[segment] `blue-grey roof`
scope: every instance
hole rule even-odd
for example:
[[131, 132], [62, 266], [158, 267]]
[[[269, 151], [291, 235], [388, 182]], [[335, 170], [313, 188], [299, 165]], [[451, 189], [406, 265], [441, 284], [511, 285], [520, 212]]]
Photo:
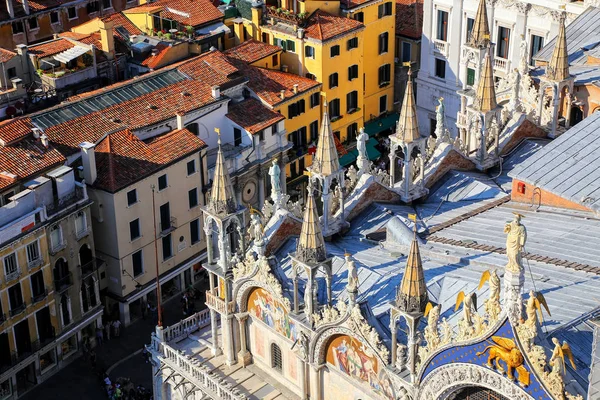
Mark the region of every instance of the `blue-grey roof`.
[[[596, 48], [600, 43], [600, 8], [590, 7], [566, 27], [567, 50], [569, 55], [569, 64], [586, 64], [588, 52]], [[534, 60], [545, 61], [550, 61], [555, 45], [556, 37], [547, 44], [534, 56]]]
[[35, 115], [31, 118], [33, 123], [38, 127], [43, 130], [91, 113], [122, 103], [182, 81], [188, 78], [177, 70], [174, 69], [151, 75], [147, 77], [134, 80], [129, 84], [124, 85], [109, 91], [92, 96], [79, 101], [75, 101]]
[[[597, 82], [600, 78], [600, 66], [596, 65], [584, 65], [576, 64], [574, 65], [570, 65], [569, 70], [570, 75], [574, 78], [575, 85], [583, 85], [592, 83]], [[530, 74], [533, 78], [537, 78], [546, 75], [546, 66], [542, 66], [531, 70]]]
[[598, 212], [600, 211], [600, 113], [594, 113], [553, 141], [511, 171], [510, 176]]

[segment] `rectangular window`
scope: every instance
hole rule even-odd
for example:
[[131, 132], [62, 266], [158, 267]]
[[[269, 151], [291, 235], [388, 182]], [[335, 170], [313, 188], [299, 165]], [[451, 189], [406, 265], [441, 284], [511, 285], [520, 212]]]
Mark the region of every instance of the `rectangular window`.
[[[269, 34], [263, 32], [261, 36], [261, 39], [263, 43], [265, 43], [269, 44]], [[229, 34], [231, 38], [235, 37], [235, 33], [234, 30], [231, 30]]]
[[379, 35], [379, 54], [387, 53], [388, 49], [388, 39], [389, 37], [388, 32], [385, 32]]
[[350, 50], [356, 48], [358, 48], [358, 38], [353, 38], [347, 41], [347, 49]]
[[18, 283], [9, 288], [8, 290], [8, 294], [10, 307], [11, 310], [15, 310], [23, 304], [23, 298], [22, 294], [21, 285], [22, 284]]
[[45, 293], [45, 289], [43, 273], [41, 270], [30, 276], [30, 280], [32, 291], [32, 302], [36, 300], [33, 299], [37, 298]]
[[197, 206], [198, 204], [198, 192], [197, 188], [194, 188], [188, 191], [189, 208], [191, 209]]
[[295, 52], [295, 42], [292, 40], [287, 40], [287, 51], [291, 52]]
[[142, 274], [143, 274], [143, 263], [142, 250], [140, 250], [132, 254], [133, 276], [136, 277]]
[[347, 132], [346, 141], [349, 142], [354, 142], [356, 141], [358, 125], [357, 123], [351, 123], [347, 128]]
[[12, 23], [12, 30], [13, 34], [16, 34], [23, 33], [24, 29], [23, 27], [23, 23], [20, 21], [16, 21]]
[[168, 234], [162, 238], [162, 245], [163, 261], [168, 259], [173, 256], [172, 249], [171, 238], [171, 234]]
[[297, 145], [302, 146], [306, 146], [307, 144], [307, 131], [306, 127], [302, 127], [298, 129], [297, 134]]
[[315, 57], [315, 52], [314, 47], [310, 46], [305, 46], [305, 56], [306, 58], [310, 58], [314, 59]]
[[196, 219], [190, 222], [190, 232], [191, 244], [194, 244], [200, 241], [200, 223], [199, 219]]
[[438, 10], [437, 17], [437, 31], [436, 38], [439, 40], [443, 41], [447, 41], [448, 21], [448, 14], [447, 12], [442, 10]]
[[364, 23], [364, 12], [358, 12], [354, 14], [354, 19], [362, 23], [363, 21]]
[[329, 87], [330, 89], [334, 88], [338, 86], [338, 73], [334, 73], [329, 76]]
[[264, 141], [264, 130], [262, 130], [257, 133], [259, 138], [259, 141], [262, 142]]
[[128, 206], [130, 206], [136, 203], [137, 203], [138, 199], [137, 198], [137, 190], [135, 189], [132, 190], [127, 192], [127, 200]]
[[387, 3], [379, 5], [378, 8], [378, 18], [383, 18], [381, 17], [392, 15], [392, 2], [387, 2]]
[[358, 65], [355, 64], [355, 65], [350, 66], [348, 69], [348, 80], [351, 81], [354, 79], [358, 78]]
[[234, 146], [240, 146], [242, 143], [242, 134], [240, 129], [238, 128], [234, 128]]
[[508, 58], [509, 54], [510, 33], [510, 29], [500, 26], [498, 28], [498, 32], [497, 47], [496, 56], [506, 59]]
[[112, 8], [112, 4], [111, 0], [103, 0], [103, 7], [104, 9], [108, 9]]
[[159, 191], [161, 191], [167, 188], [168, 185], [167, 180], [167, 175], [165, 174], [163, 175], [161, 175], [158, 179], [158, 187]]
[[335, 57], [340, 55], [340, 47], [339, 45], [335, 45], [330, 48], [330, 55], [331, 57]]
[[402, 62], [411, 62], [412, 57], [411, 56], [411, 43], [409, 42], [403, 42], [402, 45]]
[[329, 104], [329, 115], [331, 119], [336, 118], [340, 116], [340, 100], [338, 99], [333, 99]]
[[466, 37], [467, 43], [470, 39], [474, 24], [474, 19], [472, 18], [467, 18], [466, 29]]
[[384, 95], [380, 97], [380, 101], [379, 110], [380, 114], [385, 113], [387, 110], [387, 95]]
[[99, 2], [97, 1], [92, 1], [86, 5], [87, 13], [89, 14], [94, 13], [99, 11]]
[[310, 99], [310, 108], [313, 108], [319, 105], [320, 105], [320, 93], [318, 92], [311, 94]]
[[52, 249], [56, 249], [62, 246], [62, 235], [61, 230], [59, 225], [57, 225], [52, 228], [51, 227], [50, 238], [50, 242]]
[[350, 113], [354, 111], [358, 108], [358, 93], [357, 91], [353, 91], [347, 94], [347, 113]]
[[387, 85], [390, 83], [391, 75], [391, 68], [390, 64], [382, 65], [379, 69], [379, 83], [380, 87], [383, 86]]
[[187, 174], [188, 176], [194, 174], [196, 171], [196, 164], [195, 160], [189, 160], [191, 161], [187, 162]]
[[310, 131], [310, 141], [313, 142], [317, 140], [318, 136], [318, 129], [319, 129], [317, 120], [316, 120], [312, 122], [311, 122], [309, 127]]
[[87, 223], [85, 213], [81, 212], [79, 212], [75, 218], [75, 222], [76, 232], [78, 235], [84, 233], [87, 229]]
[[140, 223], [139, 218], [134, 220], [129, 223], [130, 231], [130, 240], [132, 241], [140, 237], [141, 235]]
[[468, 68], [467, 71], [467, 85], [469, 86], [473, 86], [475, 82], [475, 70], [471, 68]]
[[445, 79], [445, 76], [446, 62], [443, 60], [436, 58], [435, 61], [435, 76], [439, 78]]
[[537, 53], [543, 46], [544, 40], [543, 36], [531, 35], [531, 39], [530, 60], [530, 64], [534, 66], [533, 58]]
[[39, 260], [40, 260], [40, 253], [38, 240], [27, 245], [27, 251], [26, 249], [28, 263], [33, 263]]
[[288, 108], [288, 119], [291, 119], [305, 112], [305, 101], [303, 100], [299, 100], [299, 101], [289, 105]]
[[12, 79], [16, 77], [17, 76], [16, 67], [11, 67], [13, 68], [8, 68], [7, 71], [8, 79]]
[[29, 29], [31, 30], [35, 30], [39, 28], [38, 23], [38, 21], [36, 17], [32, 17], [34, 18], [29, 18], [28, 21]]
[[316, 76], [315, 75], [310, 73], [306, 73], [305, 76], [305, 77], [309, 79], [316, 80]]
[[276, 54], [272, 56], [272, 63], [273, 67], [279, 66], [278, 65], [278, 55]]
[[68, 15], [68, 19], [71, 20], [77, 18], [77, 11], [75, 7], [70, 7], [67, 9]]
[[162, 204], [159, 209], [160, 219], [160, 231], [163, 232], [171, 228], [171, 223], [170, 206], [169, 202]]
[[11, 254], [5, 257], [3, 261], [4, 265], [5, 274], [8, 275], [14, 273], [18, 271], [18, 266], [16, 257], [16, 253], [11, 253]]

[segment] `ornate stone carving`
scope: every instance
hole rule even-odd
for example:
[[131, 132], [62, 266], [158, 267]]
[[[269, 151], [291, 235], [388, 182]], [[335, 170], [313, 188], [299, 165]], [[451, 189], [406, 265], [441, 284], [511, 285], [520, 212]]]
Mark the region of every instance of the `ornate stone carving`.
[[[283, 292], [282, 287], [278, 279], [272, 274], [268, 259], [263, 255], [259, 256], [257, 260], [254, 260], [253, 254], [249, 252], [243, 262], [238, 262], [233, 270], [234, 282], [246, 278], [251, 278], [254, 282], [261, 283], [258, 286], [262, 287], [274, 294], [284, 305], [289, 310], [291, 309], [289, 299], [283, 296]], [[238, 303], [241, 304], [241, 299], [238, 299]], [[251, 287], [252, 280], [250, 284]]]
[[251, 213], [251, 218], [250, 225], [247, 232], [247, 235], [250, 240], [254, 240], [255, 245], [260, 245], [263, 243], [263, 239], [264, 233], [263, 235], [264, 227], [260, 216], [257, 212]]
[[504, 232], [507, 233], [506, 248], [506, 253], [508, 258], [508, 262], [506, 266], [506, 270], [513, 273], [519, 273], [522, 269], [523, 271], [522, 256], [523, 249], [527, 239], [527, 233], [525, 227], [520, 222], [523, 216], [520, 214], [515, 212], [513, 221], [505, 225]]
[[348, 310], [347, 304], [343, 300], [339, 300], [335, 306], [325, 306], [317, 312], [313, 314], [314, 327], [317, 328], [323, 325], [340, 321], [342, 319], [345, 317]]
[[358, 305], [355, 305], [351, 310], [349, 319], [347, 321], [348, 326], [355, 332], [364, 338], [377, 352], [380, 357], [387, 363], [389, 358], [389, 351], [385, 345], [381, 343], [381, 341], [377, 332], [364, 318]]
[[268, 221], [271, 217], [273, 215], [274, 209], [273, 204], [268, 201], [265, 201], [263, 207], [261, 211], [266, 221]]

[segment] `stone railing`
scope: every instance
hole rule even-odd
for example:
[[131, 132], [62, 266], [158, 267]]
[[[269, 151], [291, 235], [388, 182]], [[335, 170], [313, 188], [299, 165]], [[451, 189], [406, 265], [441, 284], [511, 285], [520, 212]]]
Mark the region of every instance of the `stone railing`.
[[505, 72], [508, 72], [509, 60], [501, 58], [494, 58], [494, 69]]
[[[81, 70], [73, 72], [67, 72], [62, 75], [57, 77], [53, 77], [49, 75], [43, 74], [41, 77], [42, 83], [55, 89], [61, 89], [67, 86], [82, 82], [91, 79], [96, 78], [97, 75], [94, 67], [90, 66]], [[59, 74], [63, 71], [58, 71]]]
[[214, 373], [198, 359], [181, 354], [178, 350], [173, 349], [168, 345], [162, 342], [162, 351], [160, 351], [159, 359], [201, 390], [213, 399], [236, 400], [240, 400], [247, 399], [247, 396], [243, 395], [240, 391], [232, 387], [231, 383]]
[[435, 39], [434, 42], [434, 49], [438, 52], [445, 56], [447, 56], [448, 55], [449, 43], [441, 40]]
[[[226, 306], [225, 301], [218, 296], [219, 295], [213, 294], [210, 290], [206, 292], [206, 305], [209, 307], [222, 314], [226, 314]], [[233, 313], [235, 310], [235, 302], [230, 302], [228, 306], [228, 313]]]
[[206, 327], [210, 325], [210, 309], [205, 309], [185, 319], [174, 325], [165, 328], [163, 332], [163, 337], [165, 342], [170, 342], [197, 330]]

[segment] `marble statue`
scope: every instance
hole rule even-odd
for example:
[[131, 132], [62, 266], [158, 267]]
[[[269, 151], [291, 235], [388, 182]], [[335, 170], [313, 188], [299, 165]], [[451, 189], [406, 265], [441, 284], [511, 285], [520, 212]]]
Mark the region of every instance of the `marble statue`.
[[250, 225], [248, 229], [248, 236], [256, 242], [254, 243], [262, 243], [263, 237], [264, 236], [263, 232], [264, 228], [259, 214], [254, 212], [251, 216], [251, 220]]
[[442, 142], [446, 140], [446, 127], [445, 112], [444, 97], [439, 97], [438, 100], [438, 105], [436, 108], [436, 126], [435, 133], [438, 142]]
[[526, 318], [525, 325], [533, 332], [537, 332], [538, 325], [543, 321], [542, 306], [550, 316], [549, 308], [545, 299], [542, 293], [537, 293], [532, 290], [529, 293], [529, 297], [526, 303]]
[[397, 368], [401, 371], [405, 368], [406, 364], [407, 348], [406, 346], [402, 344], [398, 344], [397, 349], [397, 353], [395, 363], [396, 368]]
[[566, 341], [561, 345], [559, 340], [555, 337], [553, 337], [552, 340], [554, 347], [551, 357], [548, 364], [552, 369], [551, 375], [552, 374], [559, 376], [563, 376], [566, 370], [565, 355], [567, 356], [573, 368], [576, 369], [573, 356], [570, 347]]
[[364, 128], [361, 128], [357, 137], [357, 147], [359, 159], [360, 157], [367, 159], [367, 154], [366, 143], [368, 139], [368, 135], [365, 133]]
[[277, 159], [272, 160], [272, 165], [269, 169], [269, 173], [271, 180], [272, 191], [277, 193], [281, 192], [280, 167], [279, 167]]
[[528, 48], [527, 42], [524, 38], [524, 35], [521, 35], [522, 39], [520, 43], [520, 49], [519, 53], [520, 59], [519, 69], [521, 74], [523, 74], [527, 73], [528, 69], [528, 61], [529, 63], [528, 56]]
[[347, 287], [348, 291], [353, 292], [357, 290], [359, 284], [359, 280], [355, 263], [352, 259], [350, 254], [346, 253], [345, 256], [348, 274], [348, 282]]
[[508, 259], [508, 263], [506, 266], [506, 270], [512, 273], [518, 273], [523, 270], [522, 257], [523, 249], [527, 239], [527, 234], [526, 229], [520, 222], [523, 216], [521, 214], [514, 212], [514, 219], [512, 222], [505, 224], [504, 232], [507, 233], [506, 248], [506, 252]]

